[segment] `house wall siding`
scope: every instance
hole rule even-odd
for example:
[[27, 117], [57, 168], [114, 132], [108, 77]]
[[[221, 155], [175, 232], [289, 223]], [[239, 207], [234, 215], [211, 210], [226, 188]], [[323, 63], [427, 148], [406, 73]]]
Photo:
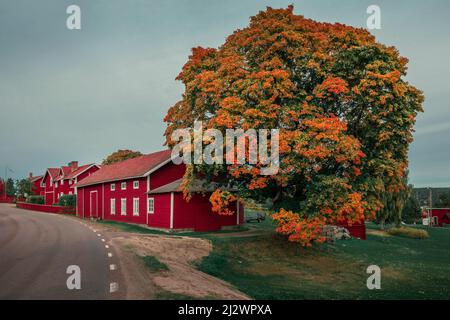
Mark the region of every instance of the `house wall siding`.
[[[147, 194], [147, 177], [136, 178], [103, 183], [78, 188], [77, 201], [77, 213], [79, 217], [89, 218], [93, 216], [90, 207], [90, 195], [92, 191], [97, 191], [99, 202], [98, 217], [107, 220], [147, 225], [156, 228], [170, 228], [171, 214], [171, 193], [157, 194]], [[223, 226], [232, 226], [237, 224], [237, 217], [236, 212], [229, 216], [222, 216], [212, 212], [208, 193], [204, 196], [196, 193], [189, 202], [184, 201], [182, 192], [173, 192], [173, 229], [192, 229], [196, 231], [207, 231], [218, 230]], [[150, 174], [150, 190], [157, 188], [179, 179], [184, 175], [186, 165], [176, 165], [169, 163]], [[133, 198], [139, 198], [139, 215], [133, 216]], [[147, 200], [151, 196], [154, 200], [154, 213], [148, 214]], [[126, 199], [126, 215], [121, 215], [121, 199]], [[242, 203], [240, 209], [240, 223], [243, 223], [244, 211]], [[115, 214], [111, 214], [111, 199], [115, 200]], [[133, 181], [138, 181], [139, 185], [138, 189], [133, 188]], [[121, 182], [126, 182], [126, 190], [121, 189]], [[115, 184], [115, 190], [111, 190], [111, 184]]]

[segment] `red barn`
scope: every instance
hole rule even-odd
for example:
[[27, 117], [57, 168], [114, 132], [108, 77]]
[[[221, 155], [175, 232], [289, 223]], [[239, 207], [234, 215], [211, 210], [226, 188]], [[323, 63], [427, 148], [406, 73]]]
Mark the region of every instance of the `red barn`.
[[[445, 223], [446, 224], [450, 225], [450, 208], [431, 208], [433, 209], [428, 209], [430, 210], [429, 215], [431, 218], [431, 225], [434, 226], [443, 227]], [[426, 217], [428, 217], [428, 211], [425, 216]]]
[[[170, 150], [165, 150], [110, 165], [104, 166], [95, 173], [77, 184], [77, 216], [84, 218], [95, 218], [141, 224], [154, 228], [183, 230], [206, 231], [218, 230], [226, 226], [235, 226], [243, 223], [244, 210], [242, 204], [237, 207], [234, 214], [229, 216], [221, 216], [211, 211], [208, 190], [203, 194], [195, 193], [189, 202], [185, 201], [180, 187], [181, 179], [185, 172], [185, 164], [176, 165], [172, 162]], [[201, 190], [190, 190], [194, 192]]]
[[75, 185], [101, 168], [95, 164], [90, 164], [79, 166], [77, 161], [72, 161], [68, 166], [64, 166], [60, 168], [48, 168], [41, 181], [42, 188], [44, 189], [45, 203], [47, 205], [51, 205], [58, 202], [60, 197], [63, 195], [77, 194], [77, 189]]

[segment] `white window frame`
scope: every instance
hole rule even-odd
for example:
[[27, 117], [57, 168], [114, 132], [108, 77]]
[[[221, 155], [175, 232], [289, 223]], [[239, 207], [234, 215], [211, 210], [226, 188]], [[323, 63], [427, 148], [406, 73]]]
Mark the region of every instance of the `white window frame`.
[[[154, 202], [154, 197], [148, 197], [147, 200], [147, 213], [150, 214], [154, 214], [154, 206], [155, 200]], [[152, 206], [150, 206], [150, 199], [152, 203]]]
[[[133, 198], [133, 216], [139, 216], [139, 198]], [[137, 207], [136, 205], [137, 203]]]
[[133, 181], [133, 189], [139, 189], [139, 182], [140, 181], [137, 180]]
[[55, 187], [58, 188], [58, 181], [55, 182]]
[[125, 215], [126, 216], [127, 212], [126, 214], [127, 199], [125, 198], [121, 198], [121, 215]]
[[121, 185], [121, 190], [126, 190], [126, 182], [122, 182]]
[[116, 202], [115, 198], [111, 198], [110, 201], [110, 213], [111, 215], [115, 215], [116, 213]]
[[115, 183], [111, 183], [110, 186], [110, 191], [115, 191], [116, 190], [116, 186]]

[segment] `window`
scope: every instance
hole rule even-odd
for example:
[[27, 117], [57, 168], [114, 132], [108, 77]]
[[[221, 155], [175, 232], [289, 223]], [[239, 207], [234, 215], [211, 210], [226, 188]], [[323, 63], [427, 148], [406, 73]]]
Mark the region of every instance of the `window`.
[[116, 204], [115, 199], [110, 199], [110, 211], [111, 215], [115, 215], [116, 211]]
[[126, 190], [126, 182], [122, 182], [121, 185], [121, 190]]
[[148, 211], [146, 212], [150, 213], [154, 213], [154, 198], [148, 198]]
[[61, 186], [65, 185], [64, 184], [64, 180], [61, 180]]
[[139, 198], [133, 198], [133, 215], [135, 216], [139, 216]]
[[126, 200], [127, 199], [123, 198], [121, 200], [121, 215], [126, 215]]
[[115, 183], [111, 183], [113, 184], [110, 184], [110, 189], [111, 191], [115, 191]]
[[133, 189], [139, 189], [139, 181], [133, 181]]
[[58, 182], [55, 182], [55, 186], [57, 189], [58, 186]]

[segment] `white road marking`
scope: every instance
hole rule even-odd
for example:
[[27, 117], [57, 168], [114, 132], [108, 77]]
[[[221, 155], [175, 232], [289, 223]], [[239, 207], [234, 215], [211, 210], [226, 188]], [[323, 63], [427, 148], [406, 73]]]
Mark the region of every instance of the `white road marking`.
[[112, 293], [117, 292], [119, 288], [119, 284], [116, 282], [111, 282], [110, 285], [110, 293]]
[[112, 253], [108, 252], [108, 257], [112, 257], [113, 256]]
[[110, 264], [110, 270], [112, 271], [117, 269], [117, 266], [114, 264]]
[[106, 246], [104, 247], [108, 249], [110, 247], [108, 245], [104, 245]]
[[105, 239], [102, 238], [101, 241], [104, 242], [105, 242]]
[[101, 234], [99, 233], [96, 235], [99, 237], [101, 237]]

